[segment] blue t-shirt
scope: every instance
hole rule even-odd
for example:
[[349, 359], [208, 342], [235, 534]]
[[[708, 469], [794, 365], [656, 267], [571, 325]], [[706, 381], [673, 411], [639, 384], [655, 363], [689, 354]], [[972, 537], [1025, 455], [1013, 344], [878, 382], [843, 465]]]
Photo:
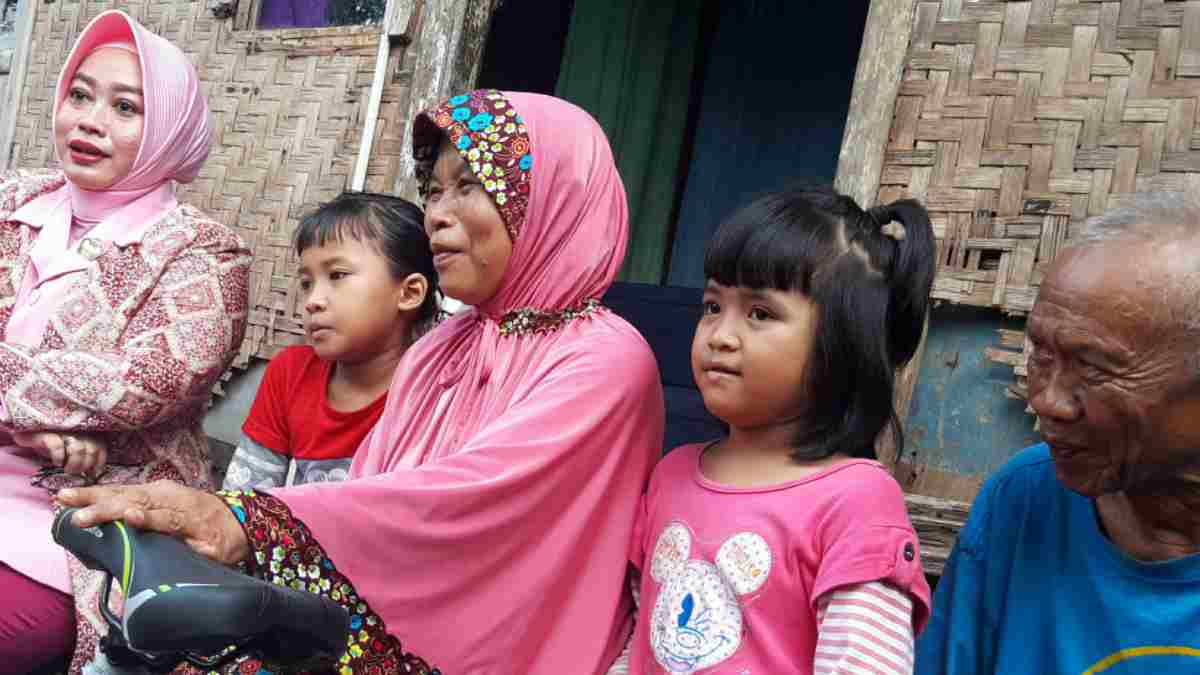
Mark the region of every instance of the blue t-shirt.
[[916, 675], [1063, 674], [1067, 675], [1200, 674], [1200, 554], [1161, 563], [1141, 563], [1126, 556], [1102, 534], [1092, 501], [1065, 488], [1057, 479], [1048, 449], [1044, 444], [1024, 450], [987, 482], [976, 501], [936, 590], [932, 618], [918, 641]]

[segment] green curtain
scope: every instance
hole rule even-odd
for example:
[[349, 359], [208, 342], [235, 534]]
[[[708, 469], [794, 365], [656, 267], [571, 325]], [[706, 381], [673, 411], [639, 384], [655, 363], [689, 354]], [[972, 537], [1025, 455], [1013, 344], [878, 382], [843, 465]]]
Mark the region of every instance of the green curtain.
[[670, 245], [671, 218], [679, 186], [680, 159], [684, 143], [704, 0], [578, 0], [573, 11], [555, 94], [581, 106], [595, 116], [607, 134], [628, 195], [631, 229], [629, 248], [621, 275], [623, 280], [662, 284]]

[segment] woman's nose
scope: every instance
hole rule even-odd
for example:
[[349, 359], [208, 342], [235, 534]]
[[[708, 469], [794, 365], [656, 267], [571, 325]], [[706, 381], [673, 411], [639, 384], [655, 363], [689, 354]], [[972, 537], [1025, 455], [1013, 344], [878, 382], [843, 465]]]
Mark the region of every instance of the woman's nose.
[[104, 113], [100, 106], [92, 106], [87, 111], [79, 120], [78, 125], [81, 129], [88, 133], [96, 135], [102, 135], [105, 125], [103, 117]]
[[449, 216], [449, 211], [446, 205], [447, 200], [444, 198], [427, 204], [425, 210], [425, 228], [428, 235], [451, 226], [452, 222]]

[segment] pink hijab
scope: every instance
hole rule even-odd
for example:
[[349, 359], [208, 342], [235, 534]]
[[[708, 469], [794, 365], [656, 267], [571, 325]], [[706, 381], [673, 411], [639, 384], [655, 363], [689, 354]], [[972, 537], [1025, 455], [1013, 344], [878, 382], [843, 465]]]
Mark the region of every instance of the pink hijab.
[[[111, 47], [128, 49], [139, 56], [145, 107], [142, 139], [137, 156], [128, 174], [103, 191], [85, 190], [68, 181], [54, 200], [54, 193], [44, 196], [46, 207], [55, 207], [68, 195], [73, 218], [86, 223], [99, 223], [146, 198], [152, 205], [174, 207], [174, 182], [186, 183], [195, 179], [208, 156], [213, 134], [208, 107], [194, 66], [180, 49], [169, 41], [151, 32], [123, 11], [109, 9], [95, 17], [82, 31], [62, 70], [57, 84], [55, 113], [65, 98], [78, 67], [96, 48]], [[142, 202], [139, 211], [148, 210]]]
[[621, 266], [628, 230], [626, 196], [603, 131], [587, 113], [565, 101], [541, 95], [482, 91], [453, 98], [415, 121], [414, 146], [426, 161], [442, 135], [448, 136], [486, 185], [514, 237], [513, 251], [499, 292], [480, 307], [455, 316], [416, 343], [399, 363], [381, 421], [360, 447], [347, 483], [306, 485], [273, 492], [307, 525], [332, 559], [408, 650], [450, 674], [523, 673], [602, 673], [617, 656], [630, 629], [631, 606], [624, 588], [627, 553], [636, 508], [652, 465], [661, 452], [664, 410], [654, 355], [639, 334], [613, 312], [586, 303], [604, 294]]

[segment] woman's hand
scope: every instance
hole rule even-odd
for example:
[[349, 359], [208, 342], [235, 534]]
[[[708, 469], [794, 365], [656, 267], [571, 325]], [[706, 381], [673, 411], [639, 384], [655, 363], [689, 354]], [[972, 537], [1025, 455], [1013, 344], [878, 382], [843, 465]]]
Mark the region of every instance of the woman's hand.
[[17, 445], [35, 450], [57, 467], [61, 467], [68, 474], [83, 475], [98, 477], [104, 472], [107, 464], [107, 446], [105, 441], [97, 436], [58, 432], [23, 432], [14, 434], [14, 441]]
[[199, 554], [227, 565], [234, 565], [246, 559], [250, 551], [248, 542], [238, 520], [220, 497], [166, 479], [143, 485], [112, 487], [71, 488], [60, 491], [55, 499], [64, 506], [82, 508], [73, 517], [74, 524], [84, 528], [118, 520], [137, 528], [168, 534], [184, 541]]

